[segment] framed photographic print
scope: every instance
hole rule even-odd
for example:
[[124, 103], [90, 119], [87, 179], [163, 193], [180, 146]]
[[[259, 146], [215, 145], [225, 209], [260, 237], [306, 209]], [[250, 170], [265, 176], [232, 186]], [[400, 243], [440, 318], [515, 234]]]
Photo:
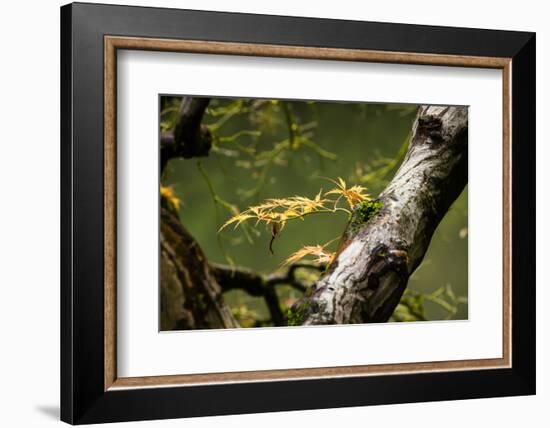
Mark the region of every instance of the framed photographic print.
[[531, 33], [75, 3], [61, 8], [62, 165], [61, 418], [74, 424], [535, 394], [535, 35]]

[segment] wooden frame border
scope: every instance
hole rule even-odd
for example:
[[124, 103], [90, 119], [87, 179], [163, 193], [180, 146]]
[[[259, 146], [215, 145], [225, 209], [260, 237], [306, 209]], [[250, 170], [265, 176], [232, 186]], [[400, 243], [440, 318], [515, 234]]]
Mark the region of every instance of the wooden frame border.
[[[240, 43], [109, 36], [104, 36], [104, 43], [104, 255], [104, 318], [105, 326], [104, 349], [104, 390], [134, 388], [283, 380], [346, 377], [483, 369], [510, 368], [512, 359], [511, 350], [512, 330], [511, 307], [511, 193], [512, 189], [511, 150], [511, 92], [512, 58], [388, 52], [378, 51]], [[503, 358], [415, 363], [370, 365], [219, 373], [118, 378], [116, 374], [116, 60], [116, 53], [118, 49], [235, 55], [389, 63], [468, 67], [501, 69], [503, 73], [503, 328]]]

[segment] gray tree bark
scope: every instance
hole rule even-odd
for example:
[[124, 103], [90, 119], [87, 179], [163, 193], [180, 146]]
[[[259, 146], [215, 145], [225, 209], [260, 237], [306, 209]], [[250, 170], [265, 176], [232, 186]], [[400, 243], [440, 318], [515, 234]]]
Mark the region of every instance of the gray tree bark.
[[356, 208], [344, 234], [343, 242], [334, 261], [326, 273], [314, 286], [310, 293], [292, 307], [293, 324], [310, 325], [385, 322], [391, 316], [407, 285], [408, 279], [421, 262], [427, 250], [434, 231], [449, 208], [463, 190], [467, 182], [468, 107], [451, 107], [421, 106], [415, 120], [407, 154], [395, 176], [378, 198], [383, 207], [371, 218], [365, 218], [360, 207]]

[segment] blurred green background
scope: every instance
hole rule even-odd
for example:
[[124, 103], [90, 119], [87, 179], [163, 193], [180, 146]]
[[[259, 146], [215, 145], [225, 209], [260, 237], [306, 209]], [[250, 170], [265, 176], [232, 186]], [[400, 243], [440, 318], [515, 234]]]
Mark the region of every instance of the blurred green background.
[[[162, 186], [170, 186], [181, 202], [179, 213], [181, 221], [195, 237], [210, 261], [245, 266], [263, 273], [275, 272], [289, 255], [305, 245], [323, 244], [340, 236], [347, 222], [346, 213], [312, 215], [303, 220], [289, 221], [273, 245], [274, 255], [268, 250], [271, 232], [262, 225], [248, 231], [252, 244], [240, 228], [228, 227], [218, 234], [219, 227], [232, 216], [227, 204], [233, 205], [241, 211], [266, 199], [299, 195], [313, 198], [321, 188], [326, 191], [333, 187], [326, 177], [334, 179], [341, 176], [349, 185], [362, 184], [374, 198], [391, 179], [400, 163], [418, 106], [354, 103], [218, 99], [213, 98], [203, 120], [214, 136], [214, 146], [207, 158], [170, 160], [161, 179]], [[423, 262], [410, 279], [408, 297], [413, 298], [421, 293], [426, 320], [467, 319], [468, 272], [467, 193], [466, 188], [439, 225]], [[253, 298], [240, 291], [231, 291], [224, 296], [235, 312], [251, 312], [260, 319], [268, 314], [262, 298]], [[165, 96], [161, 98], [161, 132], [173, 129], [181, 98]], [[282, 303], [290, 304], [299, 297], [299, 292], [283, 286], [278, 290]], [[288, 139], [293, 132], [299, 144], [273, 155]]]

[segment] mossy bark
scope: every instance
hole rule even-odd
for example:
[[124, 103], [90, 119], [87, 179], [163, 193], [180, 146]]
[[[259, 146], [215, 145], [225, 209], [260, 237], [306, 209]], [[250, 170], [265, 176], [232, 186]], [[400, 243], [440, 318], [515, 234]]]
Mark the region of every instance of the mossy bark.
[[161, 212], [161, 247], [160, 251], [161, 289], [161, 330], [173, 330], [213, 328], [234, 328], [239, 326], [234, 318], [229, 307], [224, 302], [221, 289], [200, 247], [174, 214], [162, 207]]

